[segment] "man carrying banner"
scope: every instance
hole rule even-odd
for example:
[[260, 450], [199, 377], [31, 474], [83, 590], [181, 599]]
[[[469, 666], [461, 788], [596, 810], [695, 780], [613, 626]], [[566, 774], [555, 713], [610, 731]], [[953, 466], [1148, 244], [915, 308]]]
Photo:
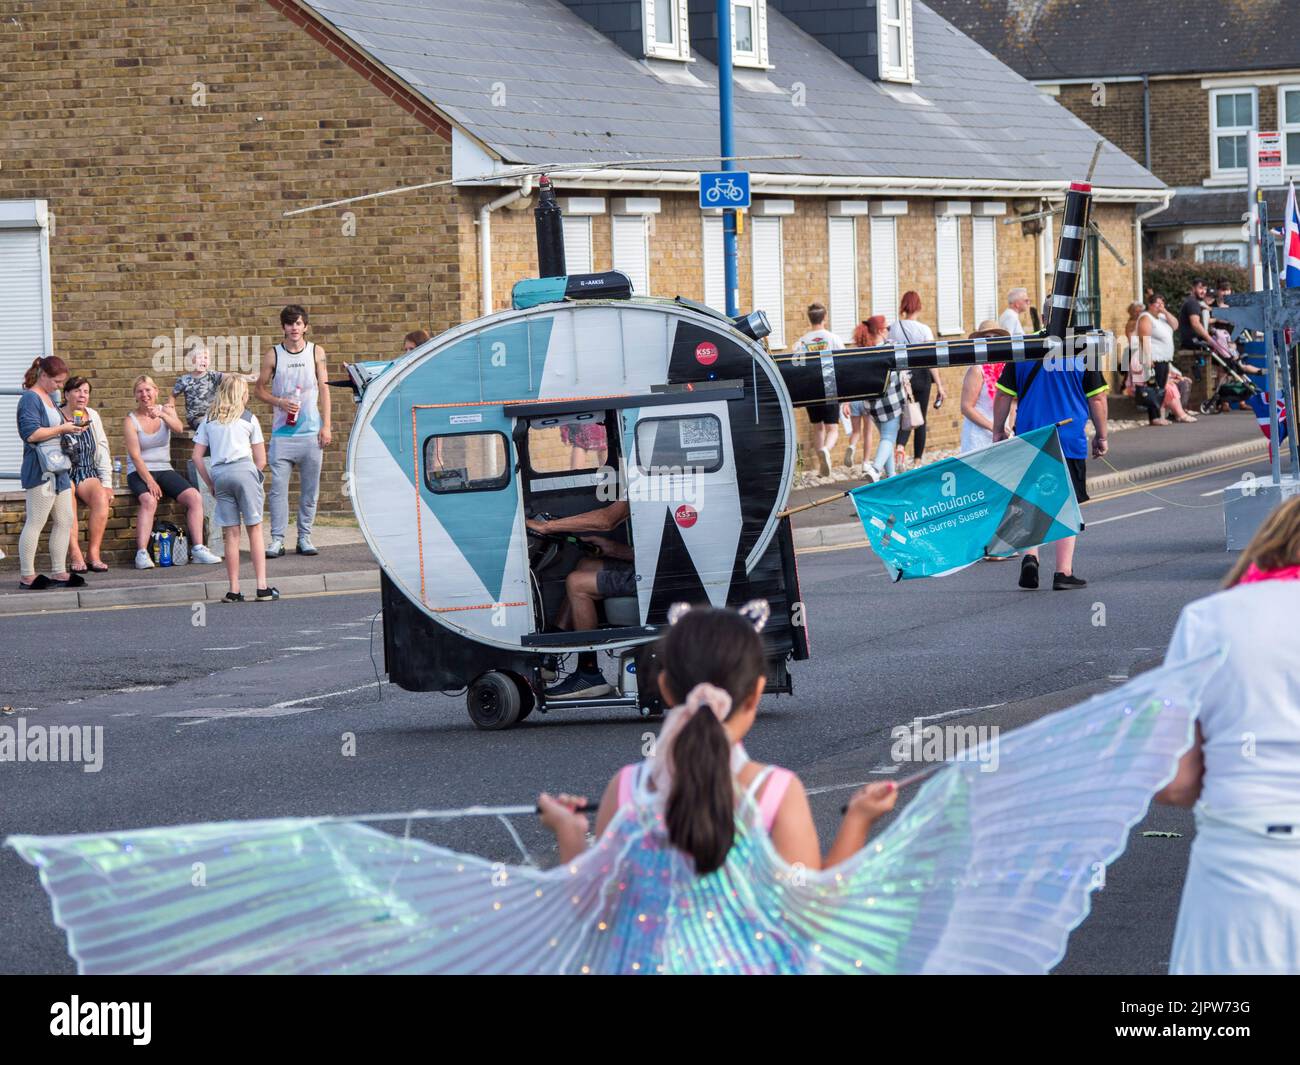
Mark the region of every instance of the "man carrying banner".
[[[1092, 453], [1099, 458], [1107, 453], [1107, 385], [1099, 370], [1086, 368], [1086, 355], [1050, 357], [1043, 362], [1007, 362], [999, 379], [994, 403], [993, 438], [995, 442], [1007, 439], [1006, 423], [1013, 399], [1017, 401], [1016, 431], [1021, 434], [1062, 422], [1059, 428], [1060, 443], [1079, 504], [1086, 502], [1086, 462], [1088, 447], [1085, 426], [1090, 415], [1096, 427]], [[1056, 569], [1053, 579], [1054, 591], [1085, 587], [1087, 582], [1073, 574], [1074, 535], [1055, 541]], [[1028, 549], [1022, 558], [1019, 586], [1035, 590], [1039, 585], [1038, 548]]]

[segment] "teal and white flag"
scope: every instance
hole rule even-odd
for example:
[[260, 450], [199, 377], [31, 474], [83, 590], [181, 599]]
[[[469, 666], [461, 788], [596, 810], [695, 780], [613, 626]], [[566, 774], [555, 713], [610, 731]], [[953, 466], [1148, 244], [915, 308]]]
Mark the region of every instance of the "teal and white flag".
[[1081, 529], [1081, 516], [1069, 470], [1063, 458], [1056, 426], [1047, 426], [988, 447], [936, 462], [888, 479], [850, 491], [872, 549], [881, 557], [895, 580], [935, 576], [954, 572], [989, 555], [1010, 555], [1016, 551], [1072, 536]]

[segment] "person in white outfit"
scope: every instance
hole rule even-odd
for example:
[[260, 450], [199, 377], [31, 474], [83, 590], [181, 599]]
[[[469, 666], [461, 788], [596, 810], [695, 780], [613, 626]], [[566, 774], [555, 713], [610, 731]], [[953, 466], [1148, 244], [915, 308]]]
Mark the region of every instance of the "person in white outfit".
[[1300, 498], [1291, 498], [1268, 517], [1229, 574], [1223, 591], [1190, 603], [1181, 614], [1166, 657], [1167, 665], [1222, 650], [1226, 656], [1204, 689], [1194, 744], [1182, 759], [1173, 781], [1155, 796], [1158, 802], [1194, 808], [1197, 827], [1179, 912], [1170, 965], [1173, 974], [1243, 973], [1262, 974], [1300, 973], [1300, 695], [1300, 644], [1291, 637], [1291, 626], [1300, 612]]
[[[823, 478], [832, 476], [831, 450], [838, 439], [841, 404], [836, 401], [809, 405], [807, 409], [811, 425], [813, 447], [818, 457], [818, 472]], [[797, 340], [793, 348], [795, 352], [818, 356], [847, 346], [838, 336], [825, 328], [827, 311], [824, 305], [815, 302], [808, 307], [807, 314], [811, 329]]]
[[[964, 377], [961, 398], [962, 422], [960, 432], [960, 452], [963, 453], [992, 445], [993, 401], [997, 380], [1002, 370], [1003, 362], [969, 366]], [[986, 320], [970, 335], [970, 339], [1007, 338], [1009, 333], [992, 320]]]
[[1024, 334], [1021, 316], [1029, 311], [1031, 302], [1027, 289], [1023, 287], [1017, 287], [1009, 291], [1007, 299], [1007, 307], [1002, 313], [996, 325], [1002, 328], [1011, 336], [1020, 336]]
[[[1157, 385], [1156, 396], [1163, 396], [1170, 371], [1170, 367], [1176, 350], [1175, 331], [1179, 320], [1166, 309], [1163, 297], [1151, 292], [1147, 297], [1146, 308], [1138, 318], [1137, 331], [1139, 349], [1143, 355], [1149, 354]], [[1173, 420], [1186, 423], [1195, 422], [1195, 418], [1184, 412]]]

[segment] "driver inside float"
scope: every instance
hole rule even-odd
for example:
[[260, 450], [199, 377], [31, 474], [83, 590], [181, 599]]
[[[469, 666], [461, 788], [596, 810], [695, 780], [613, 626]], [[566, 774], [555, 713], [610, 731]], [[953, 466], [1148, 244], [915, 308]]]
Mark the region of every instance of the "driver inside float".
[[[637, 595], [633, 547], [603, 534], [612, 532], [629, 520], [631, 508], [625, 499], [598, 508], [566, 517], [546, 520], [527, 519], [527, 527], [534, 532], [551, 535], [572, 534], [599, 550], [599, 557], [584, 557], [566, 577], [566, 600], [555, 622], [560, 629], [581, 632], [598, 628], [597, 602], [602, 599]], [[577, 669], [567, 677], [547, 689], [547, 698], [595, 698], [614, 691], [600, 670], [596, 651], [578, 653]]]

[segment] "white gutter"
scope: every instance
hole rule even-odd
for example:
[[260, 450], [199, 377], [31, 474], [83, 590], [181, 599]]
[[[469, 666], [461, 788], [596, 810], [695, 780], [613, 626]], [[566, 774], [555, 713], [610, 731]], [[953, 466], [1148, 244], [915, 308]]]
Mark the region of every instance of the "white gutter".
[[[851, 177], [774, 174], [756, 173], [751, 175], [751, 187], [756, 193], [784, 195], [859, 195], [909, 197], [950, 197], [956, 194], [1034, 198], [1050, 197], [1062, 198], [1068, 190], [1070, 181], [1018, 181], [990, 179], [904, 178], [860, 176]], [[699, 172], [682, 170], [612, 169], [568, 171], [553, 174], [552, 181], [557, 186], [584, 188], [613, 188], [630, 187], [650, 190], [694, 192], [698, 190]], [[1095, 187], [1093, 191], [1094, 202], [1148, 202], [1167, 193], [1165, 189]]]
[[479, 227], [479, 259], [481, 315], [486, 316], [493, 312], [492, 288], [491, 227], [491, 212], [530, 195], [533, 177], [527, 175], [518, 187], [479, 208], [477, 223]]
[[1170, 190], [1164, 200], [1148, 211], [1136, 214], [1134, 220], [1135, 258], [1134, 284], [1135, 302], [1144, 302], [1143, 279], [1143, 259], [1142, 226], [1147, 219], [1167, 209], [1171, 200], [1175, 194], [1174, 190]]

